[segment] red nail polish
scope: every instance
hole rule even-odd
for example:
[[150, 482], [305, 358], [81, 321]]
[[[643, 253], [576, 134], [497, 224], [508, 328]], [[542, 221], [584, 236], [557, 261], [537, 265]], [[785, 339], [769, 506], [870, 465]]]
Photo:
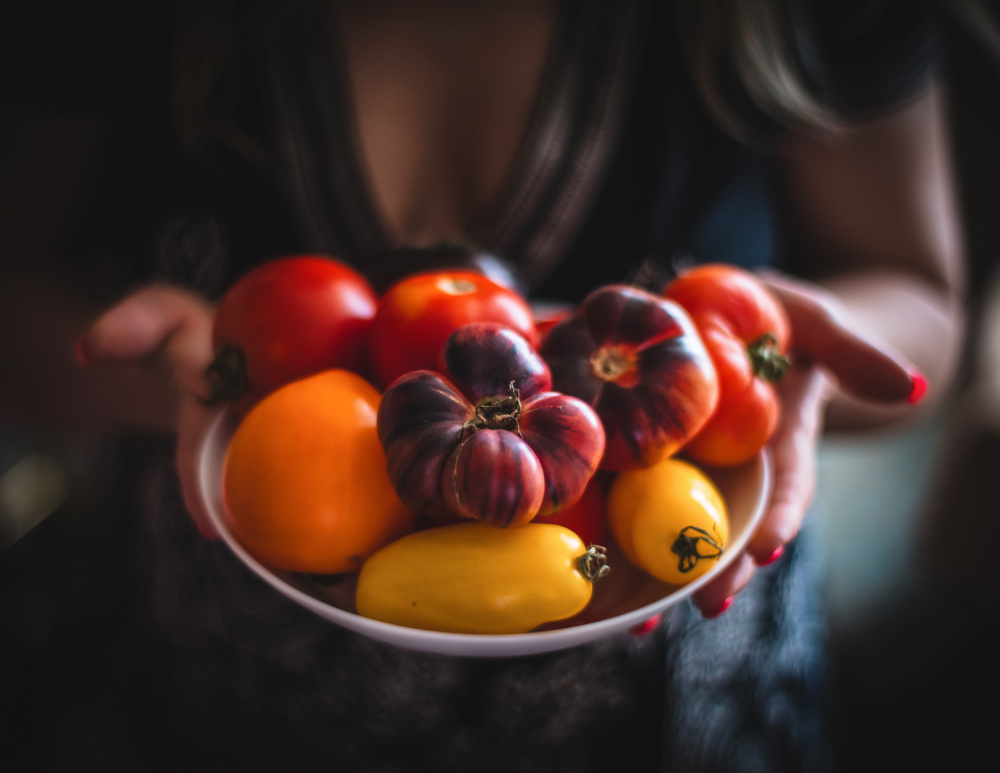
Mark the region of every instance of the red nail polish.
[[755, 564], [760, 567], [763, 567], [773, 563], [779, 559], [783, 553], [784, 549], [784, 546], [780, 546], [772, 552], [769, 556], [762, 560], [754, 560]]
[[927, 392], [928, 388], [928, 383], [925, 377], [917, 370], [913, 370], [910, 374], [913, 381], [911, 391], [907, 398], [907, 402], [911, 404], [917, 404], [923, 399]]
[[720, 606], [713, 610], [705, 611], [702, 612], [702, 616], [707, 619], [716, 618], [724, 612], [731, 606], [734, 597], [730, 596], [724, 600]]
[[82, 336], [76, 340], [73, 346], [73, 355], [74, 359], [80, 367], [87, 368], [91, 368], [93, 364], [84, 347], [84, 341], [85, 337]]
[[643, 636], [648, 634], [655, 630], [662, 620], [663, 616], [663, 613], [659, 613], [643, 622], [634, 626], [629, 629], [629, 633], [635, 636]]

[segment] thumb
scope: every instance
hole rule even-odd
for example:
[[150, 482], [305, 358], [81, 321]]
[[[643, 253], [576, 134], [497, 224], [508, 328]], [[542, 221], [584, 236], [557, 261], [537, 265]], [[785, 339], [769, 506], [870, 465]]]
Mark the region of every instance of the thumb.
[[211, 342], [212, 308], [206, 301], [186, 291], [171, 286], [150, 286], [127, 297], [102, 315], [77, 341], [77, 358], [87, 366], [127, 363], [147, 359], [162, 352], [172, 364], [175, 377], [181, 386], [199, 392], [203, 391], [202, 375], [212, 358]]
[[781, 302], [791, 323], [793, 355], [806, 363], [820, 366], [834, 377], [841, 390], [855, 398], [887, 403], [911, 400], [926, 384], [916, 367], [903, 356], [885, 344], [864, 336], [848, 322], [846, 313], [833, 295], [814, 285], [801, 282], [768, 271], [761, 277], [767, 287]]

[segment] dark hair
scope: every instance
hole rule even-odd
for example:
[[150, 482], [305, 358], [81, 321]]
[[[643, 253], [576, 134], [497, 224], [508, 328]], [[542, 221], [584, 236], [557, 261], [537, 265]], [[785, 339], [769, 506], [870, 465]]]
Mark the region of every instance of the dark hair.
[[781, 0], [675, 0], [680, 44], [689, 73], [707, 109], [725, 130], [738, 139], [747, 140], [755, 133], [751, 125], [754, 113], [781, 126], [802, 131], [823, 132], [835, 130], [841, 123], [837, 115], [817, 92], [807, 75], [802, 56], [804, 29], [800, 21], [793, 17], [789, 5]]
[[203, 153], [210, 141], [218, 141], [259, 165], [267, 162], [267, 153], [262, 144], [242, 127], [236, 117], [244, 85], [246, 58], [303, 11], [314, 10], [319, 4], [312, 0], [177, 0], [171, 72], [170, 105], [176, 136], [185, 148], [196, 155]]
[[[838, 117], [813, 89], [802, 63], [802, 25], [794, 17], [794, 5], [782, 0], [675, 0], [680, 45], [692, 79], [710, 113], [727, 132], [744, 141], [754, 134], [746, 116], [755, 113], [781, 126], [802, 130], [827, 131], [838, 127]], [[178, 0], [175, 36], [171, 104], [177, 137], [188, 150], [201, 152], [210, 140], [216, 140], [259, 164], [267, 160], [263, 146], [239, 126], [236, 115], [246, 54], [280, 31], [287, 22], [321, 12], [318, 0]]]

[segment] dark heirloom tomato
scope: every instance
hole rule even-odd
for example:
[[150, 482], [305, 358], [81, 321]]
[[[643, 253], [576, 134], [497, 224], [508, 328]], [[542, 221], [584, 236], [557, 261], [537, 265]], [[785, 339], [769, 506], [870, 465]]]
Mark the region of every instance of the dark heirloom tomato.
[[790, 325], [780, 304], [753, 274], [733, 266], [713, 264], [693, 268], [674, 280], [665, 290], [665, 296], [676, 301], [690, 313], [714, 362], [720, 381], [719, 405], [709, 422], [687, 446], [684, 452], [699, 462], [719, 466], [733, 465], [749, 460], [768, 442], [780, 419], [780, 404], [774, 385], [789, 364], [784, 354], [787, 350]]
[[554, 390], [580, 398], [595, 409], [606, 431], [606, 448], [601, 467], [616, 470], [646, 467], [677, 451], [703, 426], [716, 406], [719, 391], [716, 373], [708, 353], [687, 313], [679, 305], [640, 289], [622, 285], [612, 285], [593, 291], [573, 314], [550, 328], [539, 350], [552, 371]]
[[237, 281], [227, 292], [218, 307], [213, 328], [213, 344], [215, 359], [206, 373], [214, 402], [232, 402], [241, 414], [262, 397], [279, 387], [323, 370], [338, 368], [359, 372], [363, 366], [365, 346], [377, 305], [377, 296], [365, 278], [351, 267], [328, 257], [305, 255], [273, 260], [252, 270]]
[[523, 524], [539, 513], [552, 513], [578, 500], [599, 463], [604, 449], [604, 433], [596, 414], [579, 399], [551, 392], [551, 375], [538, 353], [518, 334], [499, 324], [481, 323], [462, 326], [446, 341], [442, 356], [443, 374], [421, 369], [401, 376], [385, 391], [378, 413], [378, 433], [387, 457], [389, 476], [401, 499], [418, 512], [435, 515], [455, 514], [503, 527]]

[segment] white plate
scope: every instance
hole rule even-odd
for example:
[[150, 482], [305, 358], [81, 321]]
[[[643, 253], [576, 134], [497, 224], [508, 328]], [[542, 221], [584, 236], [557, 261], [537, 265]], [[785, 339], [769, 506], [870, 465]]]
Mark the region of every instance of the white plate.
[[535, 654], [568, 648], [624, 631], [665, 610], [698, 590], [720, 573], [741, 553], [762, 517], [770, 494], [772, 478], [770, 458], [765, 454], [737, 468], [705, 470], [719, 488], [728, 505], [730, 521], [730, 542], [718, 563], [698, 579], [681, 587], [665, 585], [631, 566], [612, 544], [607, 547], [611, 573], [595, 585], [594, 596], [588, 609], [573, 619], [553, 624], [549, 629], [522, 634], [490, 635], [444, 633], [407, 628], [365, 618], [352, 611], [354, 577], [326, 583], [318, 579], [272, 570], [262, 565], [239, 544], [228, 529], [223, 500], [222, 477], [226, 450], [236, 426], [235, 417], [224, 411], [211, 426], [200, 447], [199, 472], [200, 495], [214, 525], [231, 551], [251, 570], [279, 592], [328, 621], [377, 640], [410, 649], [450, 655], [493, 657]]

